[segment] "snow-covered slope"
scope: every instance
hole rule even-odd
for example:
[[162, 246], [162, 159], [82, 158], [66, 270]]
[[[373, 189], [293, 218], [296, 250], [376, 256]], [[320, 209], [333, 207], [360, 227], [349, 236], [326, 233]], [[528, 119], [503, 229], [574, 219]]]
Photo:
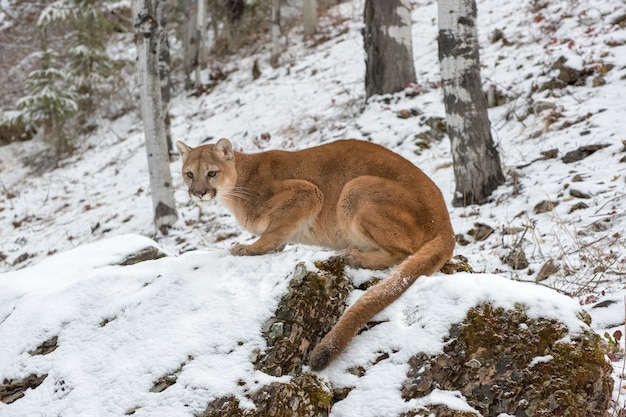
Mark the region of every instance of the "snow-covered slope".
[[[179, 367], [205, 338], [199, 333], [217, 329], [199, 323], [216, 311], [223, 318], [258, 285], [272, 285], [262, 302], [250, 302], [251, 317], [241, 317], [253, 327], [271, 310], [295, 263], [331, 254], [312, 248], [289, 246], [284, 254], [252, 259], [232, 259], [226, 251], [234, 241], [250, 241], [253, 237], [240, 230], [226, 210], [215, 205], [202, 210], [189, 203], [178, 172], [180, 160], [172, 163], [181, 219], [168, 237], [156, 236], [150, 219], [151, 206], [141, 124], [131, 113], [115, 121], [102, 120], [99, 127], [60, 168], [46, 173], [29, 172], [21, 160], [36, 153], [41, 146], [36, 140], [0, 147], [0, 273], [0, 331], [8, 331], [2, 321], [15, 307], [23, 321], [24, 335], [1, 351], [0, 378], [18, 377], [36, 365], [58, 375], [45, 381], [47, 395], [69, 395], [54, 385], [64, 378], [54, 367], [59, 366], [94, 389], [77, 389], [76, 396], [93, 397], [105, 389], [97, 380], [90, 380], [71, 359], [29, 358], [27, 352], [77, 314], [83, 320], [65, 336], [74, 350], [82, 339], [103, 341], [102, 355], [115, 358], [115, 347], [143, 349], [141, 338], [159, 326], [139, 329], [161, 305], [176, 322], [189, 318], [198, 328], [163, 329], [154, 343], [170, 343], [169, 337], [191, 337], [189, 348], [161, 351], [162, 364], [118, 357], [138, 376], [136, 402], [156, 404], [144, 388], [167, 367]], [[454, 228], [468, 244], [458, 246], [455, 253], [467, 257], [475, 270], [515, 280], [534, 280], [542, 266], [551, 259], [559, 270], [541, 283], [578, 297], [583, 304], [609, 299], [619, 302], [609, 310], [591, 310], [601, 334], [624, 322], [622, 283], [626, 268], [626, 197], [626, 171], [623, 120], [626, 113], [626, 5], [618, 0], [527, 2], [484, 0], [478, 2], [483, 82], [507, 100], [490, 111], [492, 129], [508, 179], [488, 205], [450, 209]], [[268, 66], [269, 50], [218, 64], [229, 76], [201, 97], [176, 96], [172, 106], [173, 136], [195, 146], [210, 138], [229, 137], [240, 151], [253, 152], [274, 148], [298, 149], [340, 138], [357, 137], [381, 143], [413, 161], [435, 180], [450, 203], [455, 188], [448, 139], [432, 139], [431, 125], [444, 116], [437, 57], [436, 1], [413, 1], [414, 54], [418, 83], [404, 93], [364, 103], [361, 0], [339, 4], [321, 24], [325, 36], [303, 42], [295, 29], [277, 70]], [[56, 258], [54, 268], [42, 262], [51, 254], [128, 233], [150, 236], [173, 255], [195, 249], [200, 251], [128, 269], [107, 266], [111, 247], [120, 240], [106, 241], [101, 249]], [[574, 83], [563, 88], [547, 88], [560, 74], [553, 66], [562, 55], [567, 66], [581, 73]], [[98, 320], [108, 315], [119, 317], [126, 313], [136, 315], [120, 335], [103, 336], [115, 322], [100, 329]], [[189, 385], [213, 389], [201, 370], [211, 366], [229, 368], [229, 363], [209, 365], [194, 360]], [[501, 260], [515, 248], [524, 250], [529, 267], [516, 271]], [[91, 371], [111, 382], [117, 377], [100, 362], [90, 362], [88, 351], [80, 358]], [[566, 153], [590, 145], [605, 145], [578, 162], [564, 163]], [[477, 223], [489, 225], [494, 231], [479, 242], [469, 234]], [[385, 314], [398, 314], [420, 298], [409, 295]], [[95, 406], [107, 411], [121, 400], [98, 396]], [[536, 213], [535, 206], [543, 201], [559, 202], [553, 211]], [[254, 282], [241, 271], [247, 269], [262, 270], [265, 278]], [[176, 310], [186, 294], [191, 296], [196, 310]], [[87, 291], [105, 284], [109, 268], [115, 269], [110, 290]], [[369, 340], [351, 347], [345, 357], [359, 349], [374, 352]], [[211, 287], [224, 298], [209, 312]], [[258, 335], [250, 335], [241, 354], [261, 342]], [[263, 75], [254, 81], [251, 74], [254, 59], [258, 61]], [[189, 260], [211, 274], [184, 270]], [[20, 400], [23, 404], [46, 404], [46, 397]], [[221, 280], [230, 280], [232, 291], [211, 284]], [[425, 291], [432, 279], [420, 284], [410, 292]], [[547, 158], [541, 153], [556, 149], [556, 158]], [[207, 265], [218, 264], [222, 278]], [[252, 377], [248, 368], [234, 371]], [[160, 281], [168, 285], [152, 293]], [[134, 341], [133, 329], [143, 332]], [[622, 362], [616, 362], [616, 380]], [[231, 360], [217, 354], [217, 361]]]
[[[284, 381], [289, 377], [275, 378], [254, 369], [251, 358], [266, 346], [260, 330], [266, 320], [271, 317], [295, 270], [294, 266], [303, 259], [308, 270], [317, 269], [309, 260], [326, 259], [330, 253], [312, 248], [292, 247], [279, 254], [257, 257], [233, 257], [223, 250], [197, 251], [128, 266], [117, 265], [128, 254], [155, 244], [143, 236], [121, 235], [53, 256], [31, 268], [3, 274], [0, 285], [0, 378], [12, 380], [47, 375], [40, 385], [12, 404], [0, 403], [0, 416], [29, 417], [36, 415], [91, 416], [122, 416], [133, 410], [133, 416], [166, 417], [199, 415], [213, 399], [235, 394], [246, 404], [244, 395], [274, 381]], [[403, 298], [379, 315], [383, 323], [356, 338], [345, 352], [320, 374], [337, 387], [355, 387], [348, 396], [332, 408], [332, 416], [393, 416], [417, 406], [416, 401], [406, 402], [400, 397], [399, 384], [406, 379], [407, 362], [416, 352], [440, 353], [450, 326], [463, 320], [469, 308], [486, 301], [513, 310], [517, 302], [527, 304], [527, 316], [556, 318], [566, 324], [573, 335], [586, 326], [577, 317], [580, 307], [576, 301], [549, 289], [492, 275], [463, 273], [452, 276], [433, 276], [418, 281]], [[457, 394], [436, 391], [424, 403], [462, 403]], [[153, 392], [154, 384], [166, 375], [176, 375], [175, 383], [161, 392]], [[57, 348], [48, 354], [35, 354], [37, 347], [54, 338]], [[368, 366], [367, 374], [359, 377], [345, 370], [358, 366]], [[380, 352], [393, 352], [390, 358], [373, 365]], [[367, 271], [353, 271], [358, 277]]]

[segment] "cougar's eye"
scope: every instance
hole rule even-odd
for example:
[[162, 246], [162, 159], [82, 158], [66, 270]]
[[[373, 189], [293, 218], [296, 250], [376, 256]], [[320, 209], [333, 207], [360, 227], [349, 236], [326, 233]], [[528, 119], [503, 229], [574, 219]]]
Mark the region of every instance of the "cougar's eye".
[[190, 172], [186, 172], [186, 176], [190, 179], [193, 179], [194, 177], [193, 173], [189, 171]]
[[217, 171], [209, 171], [207, 174], [208, 177], [212, 177], [211, 178], [216, 176], [217, 175]]

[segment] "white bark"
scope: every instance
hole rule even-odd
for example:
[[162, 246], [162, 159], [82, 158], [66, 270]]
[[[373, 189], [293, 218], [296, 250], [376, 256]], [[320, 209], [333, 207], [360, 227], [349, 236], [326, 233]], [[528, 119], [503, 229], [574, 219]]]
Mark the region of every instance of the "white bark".
[[307, 37], [311, 36], [316, 33], [317, 21], [317, 0], [303, 0], [303, 21], [304, 35]]
[[453, 204], [457, 206], [485, 203], [493, 190], [504, 181], [499, 155], [495, 147], [491, 136], [486, 97], [482, 89], [476, 21], [476, 0], [439, 0], [438, 9], [439, 41], [439, 56], [446, 112], [447, 130], [451, 145], [456, 186]]
[[197, 0], [197, 13], [196, 28], [197, 50], [197, 64], [195, 68], [195, 86], [198, 91], [202, 86], [201, 75], [201, 71], [205, 69], [207, 65], [208, 57], [207, 45], [206, 38], [207, 34], [205, 29], [207, 18], [207, 10], [205, 0]]
[[272, 39], [272, 49], [270, 58], [270, 62], [271, 66], [275, 68], [278, 67], [278, 62], [280, 55], [280, 0], [272, 0], [272, 29], [271, 33]]
[[133, 13], [136, 31], [136, 43], [138, 58], [138, 82], [140, 90], [141, 113], [144, 125], [146, 150], [147, 154], [151, 193], [154, 211], [154, 221], [158, 230], [167, 235], [167, 228], [174, 224], [178, 217], [175, 206], [168, 152], [165, 134], [165, 128], [162, 109], [160, 80], [158, 66], [158, 38], [155, 2], [165, 0], [133, 0]]
[[395, 11], [399, 21], [399, 25], [391, 25], [386, 28], [389, 36], [407, 48], [412, 51], [412, 33], [411, 28], [412, 24], [411, 17], [411, 7], [410, 0], [400, 0], [398, 5]]
[[183, 48], [184, 52], [183, 63], [185, 75], [185, 89], [191, 89], [194, 85], [196, 83], [191, 81], [191, 76], [198, 64], [198, 50], [197, 27], [197, 0], [185, 0], [183, 3], [184, 12], [183, 35]]

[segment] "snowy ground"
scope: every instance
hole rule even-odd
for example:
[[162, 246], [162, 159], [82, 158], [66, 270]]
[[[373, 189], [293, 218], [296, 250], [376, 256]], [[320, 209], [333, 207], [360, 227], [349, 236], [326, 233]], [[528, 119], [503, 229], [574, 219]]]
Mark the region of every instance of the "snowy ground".
[[[222, 391], [243, 392], [235, 383], [242, 377], [248, 390], [265, 380], [241, 359], [263, 343], [256, 329], [273, 310], [297, 262], [320, 259], [332, 253], [315, 248], [289, 246], [284, 253], [260, 258], [232, 258], [226, 251], [233, 242], [252, 240], [223, 208], [212, 206], [202, 210], [189, 203], [179, 175], [180, 161], [172, 163], [180, 220], [168, 237], [156, 236], [150, 219], [151, 205], [141, 123], [133, 113], [113, 122], [102, 119], [99, 128], [60, 169], [44, 173], [30, 172], [21, 160], [41, 148], [37, 140], [0, 147], [0, 273], [0, 378], [19, 378], [36, 371], [50, 374], [41, 387], [8, 407], [0, 403], [0, 415], [33, 415], [37, 409], [71, 416], [93, 409], [93, 415], [122, 415], [132, 407], [141, 407], [135, 415], [189, 415]], [[623, 116], [626, 112], [626, 29], [611, 23], [626, 13], [626, 4], [617, 0], [527, 2], [485, 0], [478, 2], [483, 81], [509, 98], [507, 102], [490, 110], [492, 129], [508, 179], [488, 205], [450, 209], [455, 231], [470, 243], [456, 248], [482, 276], [453, 278], [461, 292], [445, 287], [447, 295], [462, 294], [469, 301], [487, 299], [507, 303], [496, 290], [507, 293], [506, 281], [487, 274], [533, 282], [543, 264], [552, 258], [560, 270], [540, 283], [576, 297], [570, 303], [538, 286], [528, 298], [548, 296], [564, 320], [573, 317], [573, 304], [617, 300], [609, 309], [589, 309], [598, 332], [623, 330], [624, 308], [626, 173]], [[450, 204], [454, 187], [448, 140], [430, 141], [424, 150], [417, 135], [429, 131], [427, 119], [444, 116], [437, 58], [436, 1], [415, 1], [413, 14], [414, 52], [418, 81], [411, 92], [364, 104], [361, 1], [352, 1], [333, 9], [323, 28], [329, 40], [300, 42], [301, 34], [293, 32], [279, 69], [268, 66], [269, 50], [220, 65], [229, 76], [200, 98], [178, 95], [172, 105], [173, 136], [195, 146], [210, 138], [229, 137], [240, 151], [253, 152], [274, 148], [297, 149], [346, 137], [366, 138], [388, 147], [413, 161], [437, 182]], [[469, 304], [424, 297], [447, 284], [437, 277], [418, 282], [402, 300], [383, 313], [392, 319], [378, 337], [420, 349], [438, 349], [444, 327], [433, 325], [430, 337], [411, 339], [407, 317], [422, 321], [440, 302], [461, 318]], [[373, 332], [367, 332], [324, 375], [337, 384], [359, 384], [352, 399], [375, 392], [393, 399], [399, 395], [395, 386], [380, 388], [386, 378], [406, 371], [401, 364], [410, 349], [402, 350], [397, 362], [374, 366], [365, 378], [355, 381], [341, 370], [351, 361], [367, 361], [380, 348]], [[172, 255], [199, 250], [132, 267], [111, 267], [112, 260], [144, 242], [137, 235], [149, 236]], [[562, 55], [568, 65], [587, 74], [579, 83], [565, 88], [540, 91], [559, 72], [550, 68]], [[158, 395], [148, 392], [153, 380], [186, 364], [176, 385]], [[515, 246], [524, 248], [530, 267], [514, 271], [500, 260]], [[566, 164], [560, 158], [584, 145], [609, 145], [579, 161]], [[54, 334], [59, 334], [59, 349], [47, 356], [31, 356], [27, 353]], [[477, 242], [469, 233], [480, 222], [495, 229], [486, 239]], [[535, 213], [534, 207], [543, 200], [559, 201], [553, 212]], [[251, 72], [254, 59], [259, 61], [263, 75], [253, 82]], [[615, 357], [615, 379], [620, 380], [623, 362]], [[542, 152], [558, 149], [557, 159], [542, 159]], [[416, 117], [398, 118], [400, 110], [407, 110]], [[116, 319], [101, 328], [100, 323], [109, 316]], [[504, 37], [491, 42], [497, 28]], [[581, 201], [588, 207], [571, 211]], [[600, 75], [606, 84], [593, 86]]]

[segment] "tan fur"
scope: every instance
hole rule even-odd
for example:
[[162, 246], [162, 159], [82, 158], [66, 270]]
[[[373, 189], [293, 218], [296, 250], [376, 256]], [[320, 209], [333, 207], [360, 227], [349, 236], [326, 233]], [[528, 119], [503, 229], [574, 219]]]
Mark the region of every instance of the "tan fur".
[[321, 246], [344, 251], [346, 262], [352, 266], [373, 269], [384, 269], [400, 263], [389, 277], [371, 288], [353, 305], [344, 314], [333, 328], [312, 351], [309, 363], [313, 370], [321, 370], [344, 349], [353, 337], [372, 317], [394, 301], [420, 276], [434, 274], [452, 255], [455, 241], [447, 209], [440, 190], [426, 175], [409, 161], [379, 145], [357, 140], [343, 140], [295, 152], [277, 151], [249, 154], [234, 152], [228, 139], [220, 139], [215, 145], [209, 144], [192, 149], [181, 142], [176, 143], [183, 160], [182, 174], [192, 199], [199, 201], [217, 200], [227, 206], [241, 225], [260, 238], [250, 245], [236, 244], [230, 251], [236, 255], [259, 255], [279, 250], [287, 243], [301, 243]]

